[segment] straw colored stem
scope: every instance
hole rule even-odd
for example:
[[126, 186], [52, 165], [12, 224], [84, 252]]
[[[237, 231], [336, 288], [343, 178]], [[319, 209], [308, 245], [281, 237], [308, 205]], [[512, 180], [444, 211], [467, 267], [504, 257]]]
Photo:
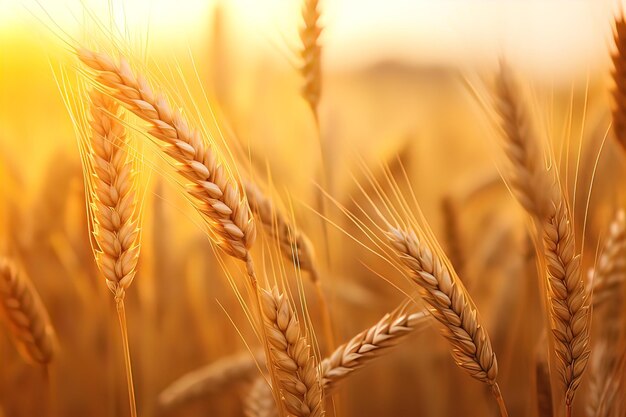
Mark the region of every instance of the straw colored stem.
[[131, 360], [125, 311], [124, 300], [122, 299], [116, 299], [116, 306], [119, 322], [123, 346], [127, 384], [130, 412], [130, 417], [137, 417], [136, 403], [132, 370]]

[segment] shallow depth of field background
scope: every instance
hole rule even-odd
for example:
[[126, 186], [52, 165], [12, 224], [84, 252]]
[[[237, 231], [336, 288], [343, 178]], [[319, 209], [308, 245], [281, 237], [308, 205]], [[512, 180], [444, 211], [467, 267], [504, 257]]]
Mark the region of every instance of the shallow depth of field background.
[[[50, 396], [59, 416], [114, 416], [127, 414], [125, 378], [113, 303], [93, 260], [85, 215], [82, 174], [75, 135], [57, 83], [59, 67], [73, 69], [79, 64], [60, 40], [67, 35], [93, 46], [105, 40], [88, 13], [128, 34], [127, 38], [169, 82], [165, 89], [182, 99], [186, 111], [213, 125], [205, 95], [219, 104], [218, 124], [232, 131], [230, 147], [244, 152], [240, 164], [273, 189], [316, 245], [339, 344], [373, 323], [402, 300], [401, 290], [409, 288], [403, 277], [340, 230], [368, 243], [330, 199], [326, 200], [329, 240], [325, 242], [315, 201], [321, 153], [311, 112], [299, 93], [301, 80], [296, 68], [300, 3], [292, 0], [151, 1], [105, 2], [41, 2], [0, 0], [0, 251], [20, 259], [43, 298], [58, 334], [59, 351], [48, 388], [40, 371], [22, 362], [2, 329], [0, 335], [0, 416], [45, 416], [43, 397]], [[527, 261], [526, 219], [498, 176], [502, 160], [493, 126], [467, 88], [463, 76], [486, 92], [500, 55], [505, 56], [532, 89], [534, 109], [549, 135], [575, 205], [577, 228], [581, 232], [592, 174], [609, 121], [611, 16], [619, 7], [608, 1], [423, 1], [323, 0], [323, 92], [319, 111], [326, 177], [325, 192], [354, 212], [365, 202], [356, 182], [365, 182], [364, 165], [379, 177], [384, 163], [401, 179], [403, 166], [426, 217], [446, 249], [442, 199], [450, 199], [457, 209], [467, 261], [462, 275], [487, 325], [500, 365], [500, 382], [511, 416], [534, 416], [532, 362], [543, 319], [538, 297], [533, 260]], [[128, 296], [127, 307], [139, 413], [155, 416], [157, 395], [182, 374], [255, 344], [251, 328], [196, 215], [182, 196], [170, 169], [148, 140], [141, 139], [147, 173], [143, 244], [138, 275]], [[429, 326], [379, 361], [346, 381], [336, 397], [337, 415], [421, 416], [496, 415], [486, 389], [457, 369], [436, 330]], [[585, 233], [585, 267], [594, 265], [595, 250], [616, 205], [624, 200], [616, 185], [623, 176], [623, 162], [615, 144], [608, 140], [600, 156]], [[239, 416], [247, 380], [224, 391], [172, 410], [168, 416]], [[269, 263], [280, 261], [268, 240], [258, 256]], [[222, 259], [235, 282], [242, 273], [238, 264]], [[320, 324], [316, 303], [307, 304], [314, 326]], [[314, 290], [303, 276], [304, 291], [314, 300]], [[286, 263], [292, 285], [301, 277]], [[576, 402], [584, 403], [585, 381]]]

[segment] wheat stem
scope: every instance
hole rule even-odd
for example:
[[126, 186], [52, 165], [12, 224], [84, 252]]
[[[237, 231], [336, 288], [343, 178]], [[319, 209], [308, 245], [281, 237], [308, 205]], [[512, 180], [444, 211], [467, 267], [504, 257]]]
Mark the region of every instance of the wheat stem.
[[116, 299], [116, 306], [120, 328], [123, 347], [128, 393], [130, 412], [131, 417], [137, 417], [136, 403], [132, 370], [130, 351], [129, 344], [127, 327], [124, 301], [123, 297]]

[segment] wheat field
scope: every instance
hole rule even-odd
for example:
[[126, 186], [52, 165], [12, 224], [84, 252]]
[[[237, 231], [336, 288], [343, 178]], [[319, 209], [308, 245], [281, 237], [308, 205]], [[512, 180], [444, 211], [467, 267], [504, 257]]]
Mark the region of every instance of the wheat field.
[[311, 417], [334, 416], [626, 417], [626, 168], [626, 22], [622, 4], [611, 2], [491, 2], [483, 0], [402, 2], [320, 0], [104, 1], [51, 2], [0, 0], [0, 417], [129, 416]]

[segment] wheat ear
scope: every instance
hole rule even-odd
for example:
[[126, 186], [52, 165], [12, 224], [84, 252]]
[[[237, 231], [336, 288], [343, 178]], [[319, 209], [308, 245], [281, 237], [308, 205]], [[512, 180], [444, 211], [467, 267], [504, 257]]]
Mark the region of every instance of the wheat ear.
[[116, 102], [104, 94], [96, 90], [92, 90], [89, 96], [90, 102], [90, 118], [91, 136], [85, 145], [85, 176], [90, 192], [89, 199], [93, 235], [97, 246], [95, 255], [98, 266], [105, 278], [107, 285], [114, 295], [122, 338], [125, 362], [131, 417], [137, 415], [124, 302], [125, 295], [135, 276], [140, 251], [139, 212], [137, 205], [136, 172], [133, 160], [129, 152], [128, 140], [125, 129], [120, 120], [120, 109]]
[[54, 332], [47, 312], [39, 296], [31, 282], [24, 274], [20, 273], [15, 265], [7, 259], [0, 257], [0, 308], [3, 318], [10, 330], [11, 337], [23, 358], [30, 363], [40, 364], [45, 366], [51, 362], [54, 356]]
[[384, 316], [373, 326], [356, 335], [346, 343], [340, 346], [328, 357], [323, 360], [321, 364], [323, 382], [325, 391], [332, 392], [338, 383], [351, 374], [384, 354], [388, 349], [398, 345], [422, 323], [427, 316], [426, 311], [414, 312], [408, 311], [409, 303], [403, 303], [400, 307]]
[[561, 365], [559, 369], [565, 389], [566, 407], [570, 413], [574, 396], [579, 384], [590, 354], [589, 341], [590, 310], [586, 296], [580, 268], [580, 255], [576, 253], [571, 218], [565, 202], [558, 202], [554, 209], [554, 214], [549, 216], [543, 226], [543, 239], [548, 279], [548, 285], [551, 323], [557, 356]]
[[248, 378], [258, 370], [258, 363], [264, 362], [261, 351], [253, 355], [247, 351], [220, 359], [206, 366], [188, 373], [175, 381], [162, 391], [158, 398], [159, 408], [163, 411], [172, 409], [179, 405], [212, 393], [220, 392], [225, 387], [232, 383], [240, 382], [243, 379]]
[[457, 364], [475, 378], [489, 385], [503, 417], [508, 415], [496, 380], [498, 369], [496, 356], [492, 349], [490, 340], [486, 331], [480, 322], [476, 308], [454, 272], [449, 265], [449, 261], [443, 259], [424, 242], [419, 239], [413, 230], [406, 230], [390, 226], [388, 232], [389, 241], [407, 270], [413, 282], [417, 285], [423, 300], [428, 306], [431, 315], [441, 323], [443, 336], [448, 340], [452, 347], [451, 352]]
[[611, 55], [613, 66], [612, 74], [613, 84], [612, 94], [613, 98], [612, 123], [615, 136], [623, 151], [626, 151], [626, 22], [622, 13], [615, 18], [613, 35], [615, 47], [615, 51]]
[[177, 167], [180, 174], [189, 181], [187, 189], [195, 205], [207, 223], [207, 231], [217, 245], [228, 254], [246, 262], [250, 276], [256, 285], [253, 264], [249, 252], [256, 235], [255, 225], [247, 202], [240, 184], [229, 170], [216, 150], [201, 134], [199, 130], [192, 128], [181, 112], [172, 108], [164, 95], [155, 93], [146, 78], [133, 72], [127, 60], [122, 57], [118, 64], [106, 54], [93, 52], [85, 49], [77, 50], [80, 60], [95, 72], [97, 81], [103, 86], [130, 111], [152, 125], [148, 132], [156, 138], [163, 151], [178, 163]]
[[615, 293], [624, 283], [626, 279], [626, 215], [624, 211], [619, 209], [609, 227], [609, 231], [608, 236], [600, 254], [596, 267], [588, 272], [592, 282], [592, 299], [594, 308], [600, 307], [609, 300], [616, 300]]
[[308, 272], [310, 278], [314, 284], [321, 307], [324, 329], [327, 342], [333, 347], [334, 335], [328, 305], [320, 281], [313, 247], [307, 236], [293, 225], [285, 214], [276, 208], [271, 199], [254, 183], [250, 181], [243, 181], [244, 189], [250, 206], [265, 231], [278, 242], [282, 254], [290, 260], [296, 267]]
[[312, 281], [316, 283], [319, 279], [313, 247], [310, 241], [306, 235], [292, 224], [284, 213], [277, 209], [270, 198], [262, 192], [260, 188], [253, 182], [248, 180], [244, 180], [243, 184], [248, 203], [252, 211], [256, 216], [265, 231], [278, 242], [282, 254], [302, 270], [308, 272]]
[[262, 317], [265, 330], [268, 355], [268, 364], [273, 375], [273, 388], [275, 395], [280, 401], [280, 409], [285, 411], [280, 415], [290, 415], [298, 417], [318, 417], [325, 416], [323, 396], [323, 391], [315, 358], [311, 348], [286, 295], [280, 293], [275, 286], [272, 291], [261, 289], [260, 294]]
[[575, 238], [572, 226], [572, 217], [554, 171], [542, 165], [543, 157], [540, 151], [540, 141], [535, 133], [528, 135], [532, 122], [520, 91], [509, 68], [502, 63], [498, 79], [498, 107], [505, 136], [504, 147], [512, 165], [512, 178], [511, 183], [514, 195], [520, 203], [533, 218], [543, 242], [543, 254], [545, 258], [550, 323], [561, 376], [565, 391], [566, 411], [569, 415], [574, 396], [589, 357], [589, 326], [591, 314], [586, 296], [580, 268], [580, 256], [575, 247]]
[[300, 51], [302, 62], [301, 72], [304, 82], [302, 89], [303, 96], [313, 112], [316, 122], [319, 120], [318, 109], [322, 86], [321, 69], [321, 48], [319, 39], [322, 29], [319, 23], [320, 14], [319, 9], [318, 0], [304, 0], [304, 4], [302, 10], [302, 14], [304, 25], [300, 30], [300, 37], [302, 44], [302, 48]]
[[529, 110], [524, 104], [524, 98], [512, 71], [505, 62], [501, 62], [500, 71], [496, 80], [496, 97], [495, 106], [500, 119], [500, 125], [505, 139], [502, 145], [510, 163], [508, 182], [515, 197], [527, 212], [536, 217], [541, 217], [548, 208], [548, 201], [547, 196], [537, 190], [550, 190], [552, 186], [545, 174], [544, 162], [537, 131]]
[[591, 357], [587, 409], [587, 414], [594, 417], [609, 416], [611, 410], [606, 407], [600, 407], [602, 394], [611, 390], [607, 386], [610, 382], [611, 376], [619, 359], [619, 341], [624, 323], [623, 304], [623, 285], [626, 275], [626, 217], [623, 210], [618, 210], [614, 219], [610, 224], [608, 237], [602, 251], [595, 270], [589, 271], [592, 279], [593, 303], [596, 315], [600, 314], [600, 318], [596, 320], [597, 326], [601, 326]]
[[278, 417], [277, 411], [272, 395], [270, 386], [267, 380], [263, 376], [259, 376], [253, 382], [244, 399], [244, 413], [245, 417]]

